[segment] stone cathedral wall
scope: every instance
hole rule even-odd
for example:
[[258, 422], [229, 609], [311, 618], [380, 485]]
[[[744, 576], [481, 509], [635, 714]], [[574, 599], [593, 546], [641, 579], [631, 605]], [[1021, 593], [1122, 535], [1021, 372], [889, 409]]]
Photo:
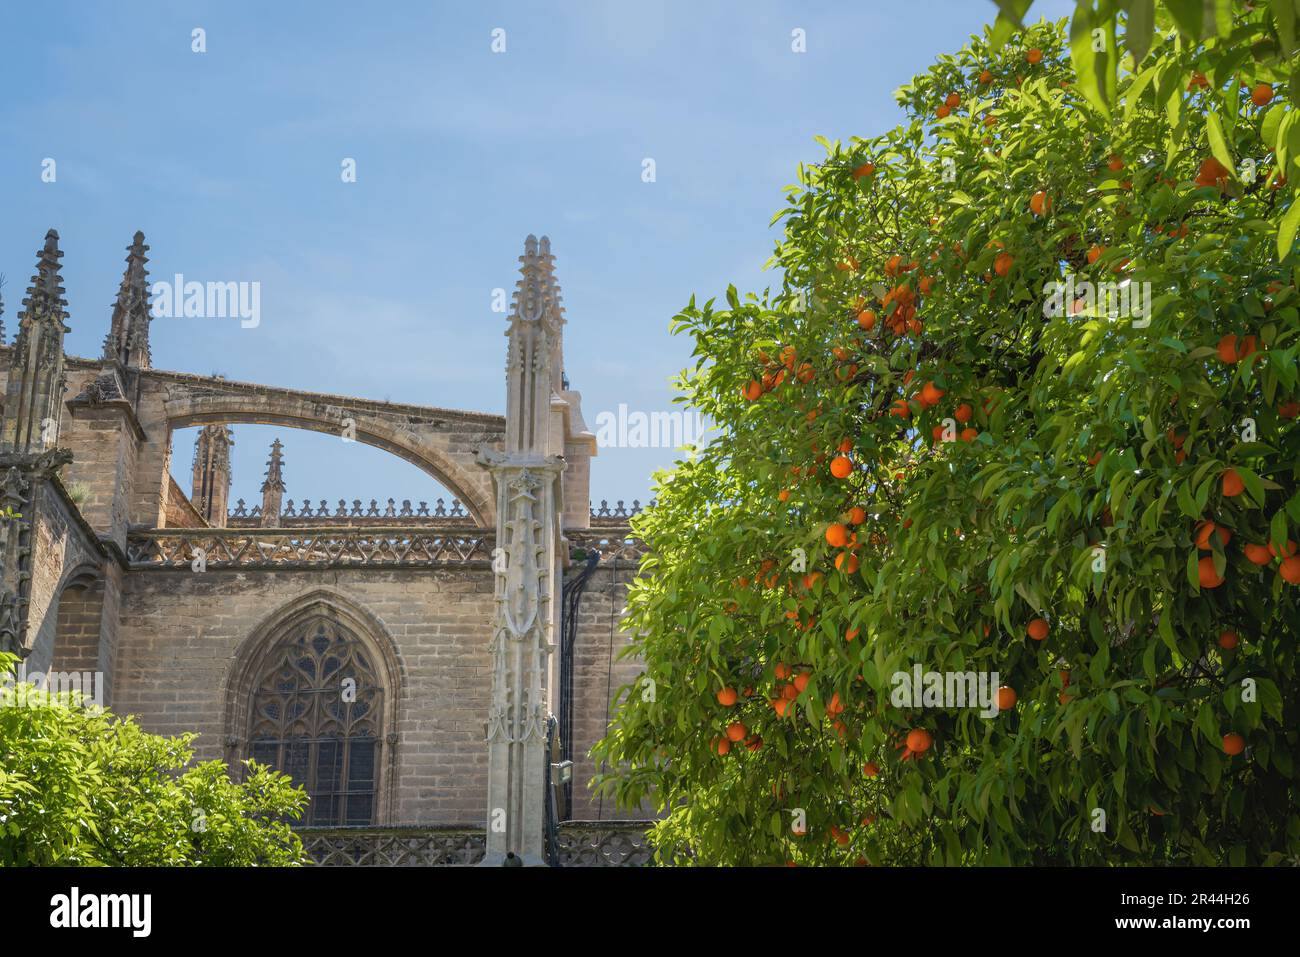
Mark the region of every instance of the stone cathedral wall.
[[115, 696], [117, 712], [136, 715], [146, 730], [165, 734], [198, 731], [198, 757], [227, 759], [226, 734], [245, 735], [246, 729], [226, 728], [226, 691], [240, 646], [276, 610], [320, 590], [376, 618], [386, 634], [369, 636], [377, 642], [390, 640], [402, 675], [395, 730], [397, 773], [392, 785], [391, 817], [378, 823], [425, 824], [477, 824], [485, 817], [487, 753], [483, 730], [491, 685], [489, 642], [493, 608], [493, 581], [488, 568], [430, 570], [190, 572], [185, 570], [128, 573], [123, 587]]

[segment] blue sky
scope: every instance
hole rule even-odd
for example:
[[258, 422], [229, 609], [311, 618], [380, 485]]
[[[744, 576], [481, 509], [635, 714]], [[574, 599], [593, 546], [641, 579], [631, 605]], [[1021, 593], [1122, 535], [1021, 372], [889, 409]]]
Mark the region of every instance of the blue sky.
[[[776, 236], [767, 226], [798, 163], [821, 155], [812, 138], [875, 134], [900, 121], [892, 91], [992, 18], [995, 5], [984, 0], [889, 2], [591, 2], [573, 3], [138, 2], [9, 5], [0, 39], [0, 252], [9, 335], [46, 228], [60, 230], [70, 311], [69, 354], [98, 357], [131, 234], [142, 228], [151, 247], [151, 277], [261, 283], [261, 323], [247, 330], [235, 319], [156, 319], [151, 332], [155, 367], [321, 391], [497, 413], [504, 408], [504, 316], [490, 310], [494, 288], [512, 289], [524, 236], [550, 234], [566, 307], [566, 368], [592, 429], [601, 410], [672, 410], [670, 378], [689, 362], [690, 341], [668, 335], [668, 321], [688, 299], [777, 284], [762, 268]], [[447, 493], [412, 465], [375, 449], [308, 432], [237, 425], [233, 499], [257, 500], [270, 439], [285, 441], [287, 498], [432, 500]], [[673, 449], [606, 449], [592, 465], [592, 499], [647, 499], [651, 472], [674, 461]], [[175, 475], [187, 491], [193, 429], [176, 433]], [[1066, 0], [1038, 0], [1033, 15], [1064, 16]], [[191, 52], [193, 28], [206, 30], [207, 53]], [[791, 30], [805, 30], [807, 53], [791, 52]], [[342, 183], [339, 164], [352, 157], [358, 181]], [[40, 179], [46, 157], [57, 161], [57, 182]], [[655, 159], [657, 181], [642, 182], [642, 160]], [[490, 50], [495, 28], [505, 30], [505, 53]]]

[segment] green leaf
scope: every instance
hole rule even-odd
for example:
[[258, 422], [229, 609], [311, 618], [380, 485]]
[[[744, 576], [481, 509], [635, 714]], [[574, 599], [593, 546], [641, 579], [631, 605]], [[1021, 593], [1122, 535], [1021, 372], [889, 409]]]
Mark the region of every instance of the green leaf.
[[1106, 2], [1101, 9], [1094, 9], [1092, 0], [1077, 0], [1076, 8], [1070, 23], [1069, 32], [1072, 61], [1076, 74], [1078, 87], [1090, 104], [1103, 114], [1108, 114], [1115, 99], [1117, 63], [1115, 36], [1115, 21]]
[[1174, 21], [1177, 28], [1181, 34], [1191, 40], [1199, 40], [1204, 36], [1205, 14], [1204, 0], [1165, 0], [1164, 5]]
[[1279, 261], [1285, 259], [1292, 249], [1297, 231], [1300, 227], [1300, 202], [1294, 202], [1283, 217], [1279, 227], [1277, 242], [1277, 252]]
[[1155, 7], [1154, 0], [1130, 0], [1126, 3], [1127, 15], [1126, 30], [1124, 39], [1126, 48], [1132, 53], [1134, 68], [1140, 65], [1150, 48], [1155, 27]]
[[1207, 134], [1212, 154], [1225, 167], [1230, 170], [1234, 169], [1235, 163], [1227, 142], [1217, 114], [1212, 110], [1206, 113], [1206, 124]]
[[1296, 11], [1293, 0], [1271, 0], [1270, 5], [1283, 56], [1287, 58], [1291, 57], [1295, 51], [1296, 46], [1295, 37]]

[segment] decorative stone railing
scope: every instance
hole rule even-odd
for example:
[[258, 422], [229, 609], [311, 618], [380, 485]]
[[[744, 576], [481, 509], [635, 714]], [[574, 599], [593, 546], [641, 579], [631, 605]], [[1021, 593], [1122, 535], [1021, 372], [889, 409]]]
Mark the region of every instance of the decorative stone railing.
[[261, 528], [253, 529], [139, 529], [128, 534], [127, 559], [133, 569], [163, 568], [220, 569], [237, 568], [422, 567], [491, 561], [495, 535], [491, 529], [426, 526], [369, 528], [359, 527], [316, 527], [308, 529]]
[[[411, 500], [402, 500], [400, 504], [390, 497], [384, 505], [372, 498], [367, 507], [361, 499], [353, 499], [350, 505], [342, 499], [332, 508], [325, 499], [313, 506], [309, 500], [296, 501], [290, 498], [284, 505], [279, 516], [280, 527], [372, 524], [376, 526], [395, 524], [474, 524], [474, 519], [457, 499], [453, 498], [449, 507], [444, 499], [437, 499], [432, 507], [425, 500], [413, 505]], [[597, 527], [624, 526], [627, 520], [641, 512], [644, 506], [635, 499], [629, 507], [620, 499], [611, 507], [607, 500], [602, 500], [599, 507], [590, 506], [590, 521]], [[227, 513], [227, 527], [238, 528], [260, 527], [262, 523], [262, 507], [256, 504], [249, 506], [241, 497]], [[647, 507], [655, 505], [652, 499]]]
[[[424, 500], [413, 506], [410, 500], [404, 500], [399, 504], [390, 497], [385, 505], [380, 505], [378, 500], [371, 499], [368, 506], [364, 506], [362, 500], [354, 498], [350, 507], [343, 499], [332, 509], [326, 501], [321, 499], [315, 508], [308, 499], [298, 504], [291, 498], [283, 507], [279, 517], [282, 524], [349, 525], [372, 521], [377, 525], [401, 522], [408, 524], [438, 523], [473, 524], [473, 518], [464, 508], [459, 500], [453, 498], [449, 508], [442, 498], [436, 500], [432, 509]], [[246, 506], [242, 498], [228, 511], [227, 527], [256, 527], [261, 525], [262, 509], [260, 505]]]
[[566, 529], [564, 535], [572, 550], [587, 552], [594, 550], [601, 552], [602, 562], [616, 557], [619, 561], [637, 562], [648, 550], [643, 541], [632, 534], [626, 525], [621, 526], [595, 527], [588, 529]]
[[[317, 866], [470, 866], [478, 863], [485, 854], [485, 833], [480, 829], [449, 827], [400, 827], [396, 828], [302, 828], [297, 830], [308, 855]], [[646, 841], [646, 832], [652, 821], [577, 822], [561, 823], [557, 848], [560, 866], [646, 866], [652, 863], [653, 853]]]
[[[590, 516], [593, 523], [602, 524], [607, 524], [623, 522], [642, 511], [643, 507], [639, 501], [634, 499], [630, 508], [626, 507], [621, 499], [617, 501], [615, 507], [611, 508], [606, 500], [602, 500], [599, 508], [590, 507]], [[652, 499], [646, 507], [653, 507], [657, 502]]]

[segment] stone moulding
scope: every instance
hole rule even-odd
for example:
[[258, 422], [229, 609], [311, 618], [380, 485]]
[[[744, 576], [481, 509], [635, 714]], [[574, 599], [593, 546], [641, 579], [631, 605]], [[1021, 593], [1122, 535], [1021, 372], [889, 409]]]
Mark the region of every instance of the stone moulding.
[[166, 569], [213, 570], [240, 568], [431, 567], [490, 563], [495, 538], [492, 529], [440, 528], [425, 526], [403, 528], [315, 527], [308, 529], [161, 529], [133, 530], [127, 537], [127, 556], [132, 570]]
[[[481, 828], [451, 825], [380, 828], [300, 828], [296, 830], [312, 863], [318, 866], [471, 866], [480, 863], [486, 852], [485, 831]], [[572, 821], [559, 824], [557, 849], [561, 867], [628, 867], [653, 865], [653, 851], [647, 842], [646, 832], [653, 822], [645, 820], [621, 821]]]

